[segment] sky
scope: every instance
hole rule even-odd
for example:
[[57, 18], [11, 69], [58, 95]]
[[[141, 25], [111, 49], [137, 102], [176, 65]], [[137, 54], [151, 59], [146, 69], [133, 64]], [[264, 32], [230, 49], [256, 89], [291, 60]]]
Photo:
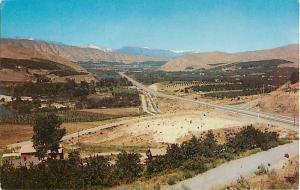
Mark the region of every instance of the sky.
[[293, 43], [298, 43], [299, 29], [299, 11], [298, 0], [2, 0], [1, 7], [1, 37], [10, 38], [32, 38], [42, 40], [59, 42], [72, 45], [83, 46], [89, 44], [95, 44], [99, 46], [116, 49], [125, 46], [134, 46], [176, 50], [187, 50], [200, 52], [211, 51], [217, 51], [236, 52], [276, 47]]

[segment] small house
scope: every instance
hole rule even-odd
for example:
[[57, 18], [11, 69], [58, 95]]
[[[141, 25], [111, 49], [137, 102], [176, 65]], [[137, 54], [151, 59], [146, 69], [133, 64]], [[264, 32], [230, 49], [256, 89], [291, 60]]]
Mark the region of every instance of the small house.
[[[33, 144], [32, 142], [21, 146], [20, 152], [20, 156], [23, 161], [32, 160], [30, 159], [35, 159], [37, 157], [35, 147], [34, 149]], [[49, 149], [48, 153], [47, 151], [47, 158], [55, 156], [56, 159], [64, 159], [63, 152], [63, 147], [60, 143], [59, 147], [58, 152], [57, 154], [56, 152], [54, 156]]]

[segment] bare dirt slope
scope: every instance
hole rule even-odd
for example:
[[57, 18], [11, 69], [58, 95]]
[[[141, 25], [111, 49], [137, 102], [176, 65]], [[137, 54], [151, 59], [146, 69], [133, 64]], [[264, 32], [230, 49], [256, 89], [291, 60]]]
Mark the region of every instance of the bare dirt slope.
[[218, 64], [224, 64], [238, 62], [252, 61], [272, 59], [281, 59], [286, 60], [292, 62], [292, 64], [286, 64], [290, 66], [298, 67], [299, 53], [298, 54], [299, 45], [290, 45], [276, 48], [272, 49], [236, 53], [214, 52], [200, 53], [188, 55], [170, 61], [161, 67], [162, 70], [169, 71], [180, 71], [184, 70], [188, 67], [192, 67], [195, 69], [203, 68], [206, 69], [215, 67]]
[[299, 110], [298, 101], [299, 103], [299, 83], [294, 83], [296, 84], [287, 84], [283, 86], [277, 90], [270, 93], [269, 95], [262, 97], [262, 99], [258, 101], [258, 105], [261, 109], [263, 111], [270, 112], [274, 112], [288, 115], [292, 117], [295, 116], [293, 115], [298, 116]]
[[[86, 70], [82, 68], [79, 64], [74, 63], [67, 59], [59, 55], [60, 54], [50, 53], [49, 51], [43, 50], [43, 46], [38, 43], [33, 42], [35, 41], [25, 40], [17, 40], [1, 39], [0, 48], [0, 56], [1, 58], [22, 59], [35, 59], [50, 60], [70, 67], [80, 72], [86, 72]], [[52, 49], [53, 52], [55, 50], [49, 46], [48, 48]]]

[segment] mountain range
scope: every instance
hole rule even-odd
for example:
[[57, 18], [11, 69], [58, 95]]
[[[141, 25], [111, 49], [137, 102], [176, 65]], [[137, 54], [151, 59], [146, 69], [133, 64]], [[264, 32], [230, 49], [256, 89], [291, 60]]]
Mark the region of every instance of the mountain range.
[[251, 51], [236, 53], [217, 52], [197, 53], [183, 56], [173, 60], [171, 60], [159, 68], [165, 71], [181, 71], [192, 68], [195, 69], [207, 69], [215, 67], [222, 64], [226, 64], [238, 62], [255, 61], [260, 60], [277, 59], [281, 59], [293, 62], [288, 64], [288, 66], [299, 67], [299, 44], [293, 44], [276, 48], [263, 50]]
[[173, 58], [177, 58], [181, 56], [186, 55], [193, 53], [192, 51], [179, 51], [160, 49], [154, 49], [146, 47], [136, 47], [127, 46], [114, 50], [114, 52], [116, 52], [128, 54], [135, 55], [142, 55], [154, 57], [162, 57]]
[[103, 61], [108, 62], [117, 62], [127, 64], [138, 62], [151, 61], [166, 61], [170, 59], [163, 57], [153, 57], [142, 55], [131, 55], [122, 53], [105, 51], [98, 48], [92, 47], [80, 47], [74, 46], [55, 43], [51, 43], [44, 41], [33, 40], [23, 39], [1, 39], [1, 57], [14, 58], [39, 58], [40, 56], [45, 57], [66, 60], [74, 62], [84, 62], [88, 61], [95, 62], [99, 62]]
[[101, 48], [95, 45], [91, 44], [85, 47], [80, 47], [50, 42], [28, 39], [7, 39], [1, 38], [0, 51], [0, 58], [25, 59], [38, 59], [51, 60], [55, 62], [67, 65], [78, 71], [82, 71], [86, 70], [74, 62], [84, 62], [88, 61], [95, 62], [117, 62], [127, 64], [148, 61], [169, 61], [159, 69], [166, 71], [182, 71], [188, 69], [207, 69], [215, 67], [222, 64], [251, 61], [274, 59], [283, 59], [291, 62], [287, 66], [299, 67], [299, 44], [294, 44], [271, 49], [234, 53], [218, 52], [220, 51], [202, 53], [184, 52], [179, 52], [168, 50], [133, 47], [125, 47], [115, 50], [105, 48]]

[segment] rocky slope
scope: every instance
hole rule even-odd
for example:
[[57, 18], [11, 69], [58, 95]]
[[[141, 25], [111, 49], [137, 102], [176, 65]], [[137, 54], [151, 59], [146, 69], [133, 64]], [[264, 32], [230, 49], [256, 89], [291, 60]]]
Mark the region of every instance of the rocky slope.
[[201, 69], [199, 68], [209, 69], [221, 64], [250, 61], [264, 60], [273, 59], [282, 59], [293, 62], [285, 65], [286, 66], [300, 67], [298, 63], [299, 57], [299, 45], [294, 44], [291, 45], [270, 49], [237, 53], [214, 52], [202, 53], [193, 54], [184, 56], [168, 62], [160, 68], [163, 70], [168, 71], [182, 71], [188, 68]]

